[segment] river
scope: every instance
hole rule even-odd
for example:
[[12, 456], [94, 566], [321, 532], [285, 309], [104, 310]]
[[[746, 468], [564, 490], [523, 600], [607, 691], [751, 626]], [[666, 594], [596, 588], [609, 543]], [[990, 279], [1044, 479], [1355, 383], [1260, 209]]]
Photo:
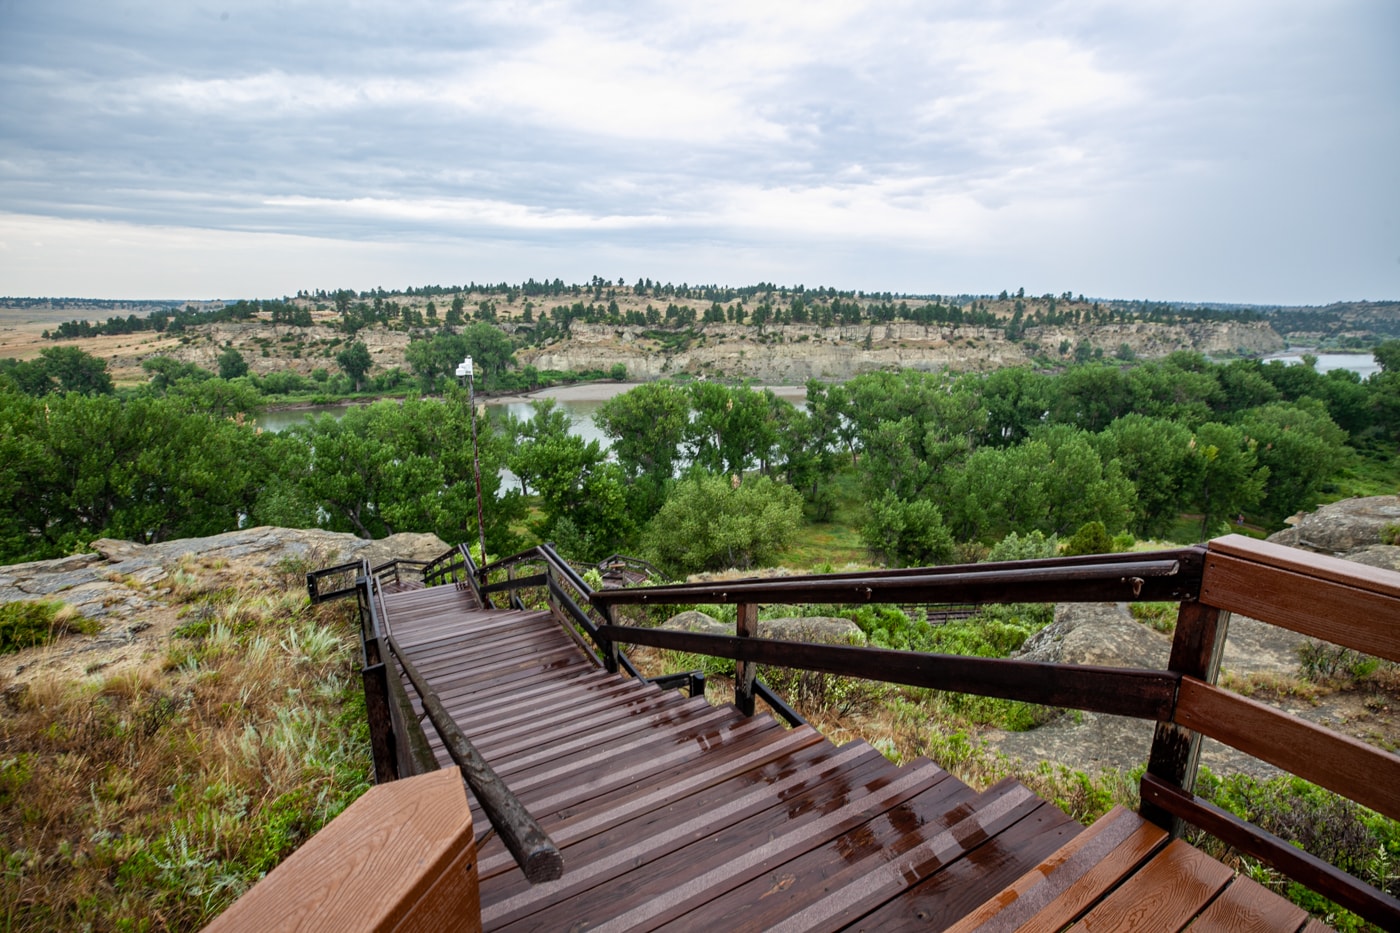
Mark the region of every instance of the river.
[[1289, 364], [1298, 364], [1302, 362], [1302, 356], [1309, 353], [1317, 357], [1316, 370], [1322, 373], [1337, 369], [1348, 370], [1359, 374], [1363, 380], [1380, 371], [1380, 367], [1371, 353], [1332, 353], [1328, 352], [1314, 353], [1305, 349], [1269, 357], [1264, 362], [1277, 360]]
[[[552, 397], [558, 408], [570, 416], [571, 433], [587, 440], [597, 440], [606, 449], [610, 441], [594, 423], [594, 413], [606, 401], [635, 387], [640, 383], [593, 383], [582, 385], [562, 386], [541, 390], [530, 395], [483, 399], [483, 404], [494, 413], [507, 414], [523, 421], [533, 416], [532, 401]], [[304, 422], [307, 418], [323, 414], [341, 417], [353, 405], [342, 403], [303, 408], [272, 410], [260, 414], [255, 420], [265, 431], [280, 432]], [[807, 392], [803, 386], [773, 386], [775, 394], [803, 408]]]

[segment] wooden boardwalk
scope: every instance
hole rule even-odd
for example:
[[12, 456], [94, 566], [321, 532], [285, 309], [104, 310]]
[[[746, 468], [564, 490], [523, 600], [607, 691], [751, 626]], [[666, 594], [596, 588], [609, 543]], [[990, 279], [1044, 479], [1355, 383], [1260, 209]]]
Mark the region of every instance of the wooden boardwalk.
[[[837, 747], [807, 725], [787, 729], [768, 716], [752, 717], [598, 669], [549, 613], [481, 609], [467, 590], [445, 586], [384, 593], [387, 628], [465, 733], [560, 847], [566, 868], [561, 880], [530, 886], [494, 834], [483, 837], [478, 862], [483, 927], [487, 930], [799, 930], [1077, 929], [1216, 929], [1303, 930], [1307, 915], [1127, 811], [1117, 810], [1087, 830], [1010, 778], [978, 793], [926, 759], [895, 766], [863, 741]], [[442, 767], [455, 767], [431, 728], [427, 733]], [[477, 827], [489, 825], [472, 801]]]

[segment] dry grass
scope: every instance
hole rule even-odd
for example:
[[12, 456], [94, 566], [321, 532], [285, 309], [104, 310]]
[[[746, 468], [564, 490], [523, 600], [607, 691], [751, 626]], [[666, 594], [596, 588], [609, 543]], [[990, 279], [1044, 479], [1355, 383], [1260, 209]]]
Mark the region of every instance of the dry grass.
[[201, 600], [206, 618], [172, 639], [164, 658], [107, 677], [74, 681], [48, 677], [4, 696], [9, 705], [0, 721], [0, 912], [4, 930], [179, 930], [199, 928], [368, 786], [370, 759], [361, 697], [353, 673], [353, 629], [349, 603], [311, 609], [303, 594], [258, 588], [209, 591], [191, 567], [179, 588]]

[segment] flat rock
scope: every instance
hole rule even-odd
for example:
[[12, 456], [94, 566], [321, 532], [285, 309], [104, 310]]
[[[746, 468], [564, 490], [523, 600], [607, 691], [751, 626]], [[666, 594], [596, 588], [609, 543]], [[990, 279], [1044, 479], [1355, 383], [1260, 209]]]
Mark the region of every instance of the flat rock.
[[1015, 656], [1022, 660], [1069, 664], [1156, 669], [1165, 669], [1170, 653], [1170, 638], [1136, 621], [1122, 603], [1075, 603], [1056, 605], [1054, 622], [1027, 639]]
[[1389, 495], [1347, 499], [1321, 506], [1316, 510], [1300, 517], [1294, 526], [1270, 536], [1268, 540], [1280, 544], [1343, 555], [1356, 550], [1382, 544], [1382, 531], [1390, 525], [1400, 525], [1400, 496]]
[[[837, 617], [794, 617], [760, 620], [758, 626], [758, 638], [824, 644], [849, 645], [864, 645], [866, 641], [863, 631], [852, 621]], [[661, 630], [732, 636], [736, 633], [734, 624], [722, 622], [707, 614], [696, 610], [689, 610], [672, 617], [660, 626]]]

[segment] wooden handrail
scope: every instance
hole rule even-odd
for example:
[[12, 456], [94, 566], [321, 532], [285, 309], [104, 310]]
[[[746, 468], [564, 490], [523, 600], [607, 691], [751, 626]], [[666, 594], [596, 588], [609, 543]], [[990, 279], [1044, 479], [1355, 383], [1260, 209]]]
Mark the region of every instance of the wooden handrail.
[[1317, 566], [1289, 554], [1286, 559], [1277, 552], [1289, 549], [1232, 535], [1219, 548], [1216, 541], [1210, 542], [1200, 600], [1205, 603], [1389, 660], [1400, 661], [1400, 625], [1396, 624], [1396, 608], [1400, 603], [1400, 574], [1366, 566], [1344, 561], [1317, 555]]
[[1189, 676], [1182, 679], [1173, 721], [1365, 805], [1393, 819], [1400, 819], [1400, 757]]
[[600, 636], [617, 642], [887, 682], [1017, 700], [1160, 721], [1170, 719], [1178, 678], [1169, 672], [931, 654], [875, 648], [805, 643], [608, 625], [599, 628]]
[[994, 603], [1069, 601], [1073, 602], [1195, 600], [1200, 584], [1200, 549], [1119, 556], [1118, 560], [1076, 564], [1060, 559], [1032, 562], [925, 568], [918, 572], [877, 572], [854, 575], [815, 576], [602, 590], [593, 594], [594, 605], [669, 604], [696, 602], [735, 603], [833, 603], [852, 604], [948, 601], [942, 594], [956, 593], [961, 602]]

